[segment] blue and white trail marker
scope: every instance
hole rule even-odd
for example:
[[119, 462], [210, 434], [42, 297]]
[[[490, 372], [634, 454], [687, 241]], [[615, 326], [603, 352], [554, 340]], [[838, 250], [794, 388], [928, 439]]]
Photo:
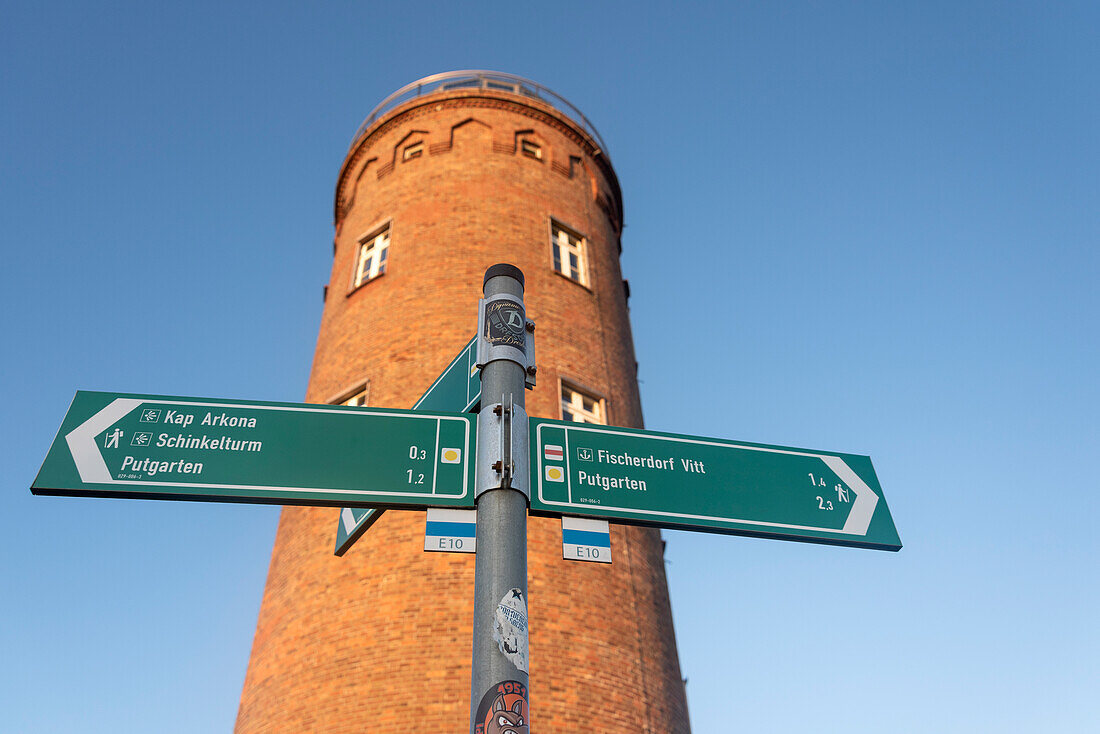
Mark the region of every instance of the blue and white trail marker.
[[609, 524], [607, 520], [562, 516], [563, 559], [605, 563], [612, 563]]
[[476, 549], [476, 528], [477, 510], [458, 510], [429, 508], [427, 512], [424, 551], [474, 553]]

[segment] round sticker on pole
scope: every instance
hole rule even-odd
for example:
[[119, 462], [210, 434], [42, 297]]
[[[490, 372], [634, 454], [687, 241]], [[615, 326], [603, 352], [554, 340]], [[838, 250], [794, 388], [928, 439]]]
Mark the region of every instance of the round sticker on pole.
[[499, 683], [484, 694], [476, 713], [474, 734], [503, 734], [510, 732], [517, 734], [529, 734], [529, 703], [526, 686], [518, 681], [510, 680]]

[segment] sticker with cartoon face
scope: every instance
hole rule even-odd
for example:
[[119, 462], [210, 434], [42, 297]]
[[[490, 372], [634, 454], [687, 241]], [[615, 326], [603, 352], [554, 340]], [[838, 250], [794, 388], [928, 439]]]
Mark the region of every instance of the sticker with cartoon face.
[[491, 688], [483, 697], [477, 711], [475, 734], [529, 734], [529, 706], [526, 685], [517, 681], [505, 681]]

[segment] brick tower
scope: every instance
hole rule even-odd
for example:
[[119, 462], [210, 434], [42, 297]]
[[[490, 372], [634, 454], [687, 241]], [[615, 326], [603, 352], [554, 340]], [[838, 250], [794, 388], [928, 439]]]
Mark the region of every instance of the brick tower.
[[[414, 82], [379, 105], [355, 136], [336, 183], [334, 257], [306, 401], [409, 408], [474, 333], [483, 273], [493, 263], [510, 262], [525, 272], [527, 316], [537, 322], [538, 387], [526, 395], [529, 415], [643, 426], [625, 289], [619, 262], [622, 207], [618, 182], [598, 133], [575, 107], [537, 84], [509, 75], [484, 72], [451, 72]], [[337, 510], [287, 507], [282, 511], [239, 711], [236, 732], [422, 732], [446, 734], [468, 732], [474, 556], [423, 552], [424, 512], [387, 511], [342, 559], [333, 555]], [[664, 734], [690, 730], [667, 593], [661, 540], [657, 530], [611, 525], [613, 565], [563, 561], [559, 519], [529, 519], [529, 578], [531, 727], [539, 733]]]

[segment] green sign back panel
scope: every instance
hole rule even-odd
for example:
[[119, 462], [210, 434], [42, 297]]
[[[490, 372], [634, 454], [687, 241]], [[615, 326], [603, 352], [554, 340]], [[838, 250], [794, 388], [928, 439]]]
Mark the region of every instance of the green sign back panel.
[[[470, 340], [414, 405], [414, 411], [453, 411], [466, 412], [475, 411], [480, 401], [480, 374], [476, 367], [476, 338]], [[344, 507], [338, 521], [334, 554], [342, 557], [352, 546], [381, 517], [382, 509], [349, 508]]]
[[531, 423], [532, 511], [550, 514], [578, 514], [658, 526], [889, 550], [900, 550], [901, 544], [869, 457], [856, 455], [532, 418]]
[[470, 340], [416, 403], [413, 408], [417, 410], [433, 410], [467, 412], [472, 410], [478, 405], [480, 397], [480, 374], [476, 367], [476, 337]]
[[337, 528], [335, 549], [334, 554], [342, 557], [350, 548], [380, 517], [383, 511], [375, 508], [363, 508], [343, 507], [340, 512]]
[[31, 490], [37, 494], [154, 498], [312, 505], [432, 506], [473, 507], [474, 419], [471, 415], [303, 404], [121, 394], [78, 391]]

